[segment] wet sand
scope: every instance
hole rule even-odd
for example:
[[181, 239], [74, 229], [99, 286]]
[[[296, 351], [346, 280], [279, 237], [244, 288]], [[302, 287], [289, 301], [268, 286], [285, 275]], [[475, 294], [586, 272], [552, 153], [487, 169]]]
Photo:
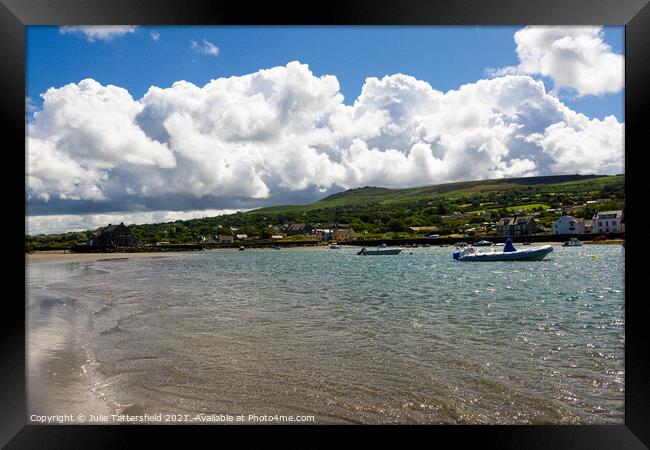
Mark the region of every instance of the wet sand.
[[89, 261], [113, 259], [137, 258], [167, 257], [179, 254], [181, 252], [149, 252], [95, 253], [72, 253], [62, 250], [56, 250], [52, 251], [39, 251], [25, 255], [26, 263], [60, 262], [73, 261]]

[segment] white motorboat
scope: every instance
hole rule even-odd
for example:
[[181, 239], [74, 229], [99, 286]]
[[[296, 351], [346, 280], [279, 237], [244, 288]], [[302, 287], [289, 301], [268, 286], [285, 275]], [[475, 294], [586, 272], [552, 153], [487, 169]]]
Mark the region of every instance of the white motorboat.
[[336, 243], [337, 242], [332, 242], [329, 246], [330, 249], [341, 249], [341, 246]]
[[502, 251], [490, 251], [482, 252], [474, 247], [469, 247], [453, 252], [453, 259], [460, 261], [529, 261], [540, 260], [547, 256], [553, 250], [551, 245], [546, 245], [538, 247], [529, 248], [518, 250], [512, 245], [512, 241], [508, 239]]

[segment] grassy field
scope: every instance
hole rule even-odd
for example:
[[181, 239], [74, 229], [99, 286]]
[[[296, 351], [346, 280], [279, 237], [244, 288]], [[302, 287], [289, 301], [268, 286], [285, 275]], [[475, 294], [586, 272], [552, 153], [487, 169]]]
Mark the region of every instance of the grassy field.
[[[532, 204], [525, 204], [509, 206], [505, 208], [508, 212], [515, 212], [521, 210], [524, 212], [534, 210], [538, 208], [542, 208], [544, 210], [551, 208], [549, 205], [540, 203], [534, 203]], [[500, 210], [502, 208], [489, 208], [485, 209], [481, 209], [477, 210], [467, 211], [468, 214], [475, 214], [481, 212], [492, 212]]]

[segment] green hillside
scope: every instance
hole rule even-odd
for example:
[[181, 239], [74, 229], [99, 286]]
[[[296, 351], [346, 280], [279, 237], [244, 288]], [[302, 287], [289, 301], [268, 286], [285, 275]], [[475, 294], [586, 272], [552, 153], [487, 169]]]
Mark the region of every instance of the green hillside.
[[285, 205], [256, 209], [246, 214], [268, 214], [315, 210], [342, 206], [363, 205], [368, 203], [383, 205], [426, 200], [447, 199], [451, 200], [464, 196], [474, 196], [479, 193], [493, 192], [535, 187], [541, 191], [556, 192], [582, 192], [601, 188], [608, 185], [623, 184], [623, 176], [575, 175], [554, 176], [500, 179], [450, 183], [415, 188], [393, 189], [368, 186], [349, 190], [331, 195], [319, 201], [306, 205]]
[[[245, 234], [262, 238], [285, 231], [287, 223], [317, 223], [324, 227], [349, 226], [366, 237], [399, 237], [411, 232], [410, 227], [437, 227], [440, 234], [463, 234], [471, 236], [477, 227], [492, 223], [504, 216], [534, 214], [538, 223], [548, 227], [564, 211], [570, 211], [573, 216], [590, 218], [599, 210], [620, 209], [624, 207], [624, 176], [568, 175], [459, 182], [405, 189], [392, 189], [377, 187], [363, 187], [334, 194], [308, 205], [284, 205], [257, 209], [243, 213], [173, 222], [130, 226], [131, 231], [143, 243], [166, 241], [174, 243], [195, 242], [200, 235], [210, 239], [219, 234]], [[25, 236], [25, 247], [51, 246], [62, 247], [85, 241], [91, 234], [91, 230], [84, 232], [31, 236]], [[489, 234], [489, 224], [484, 231]]]

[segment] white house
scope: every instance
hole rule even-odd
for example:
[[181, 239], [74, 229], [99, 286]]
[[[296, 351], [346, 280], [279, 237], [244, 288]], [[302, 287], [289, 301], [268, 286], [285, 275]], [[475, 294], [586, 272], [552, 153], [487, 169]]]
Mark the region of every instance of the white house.
[[585, 233], [585, 225], [584, 221], [580, 219], [576, 219], [569, 215], [563, 215], [553, 223], [553, 234], [580, 234]]
[[623, 210], [617, 210], [615, 211], [602, 211], [597, 213], [592, 220], [592, 233], [614, 233], [622, 231], [621, 224], [623, 217]]

